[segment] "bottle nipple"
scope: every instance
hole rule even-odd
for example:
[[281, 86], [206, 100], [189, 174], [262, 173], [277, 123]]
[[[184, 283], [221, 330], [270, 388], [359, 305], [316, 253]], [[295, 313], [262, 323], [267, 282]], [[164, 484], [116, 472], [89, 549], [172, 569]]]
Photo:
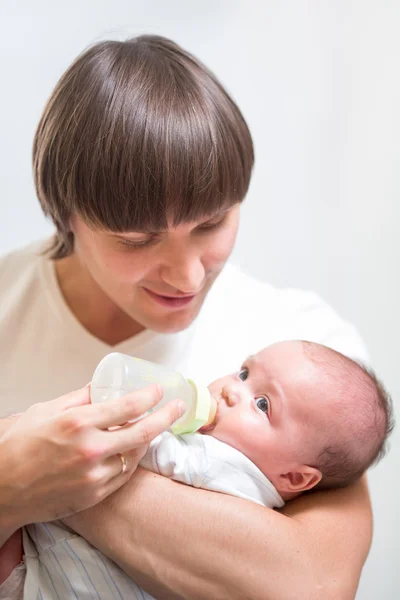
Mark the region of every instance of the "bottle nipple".
[[203, 427], [207, 424], [211, 424], [214, 420], [216, 415], [217, 403], [216, 399], [212, 397], [207, 387], [196, 383], [189, 379], [187, 381], [192, 387], [194, 394], [194, 400], [189, 409], [181, 418], [172, 425], [171, 430], [175, 435], [179, 435], [189, 433], [193, 433]]
[[215, 397], [211, 395], [211, 404], [210, 409], [209, 418], [206, 423], [205, 422], [204, 428], [208, 427], [213, 424], [214, 421], [216, 416], [217, 408], [217, 401]]
[[199, 430], [200, 433], [205, 433], [213, 429], [213, 425], [216, 417], [218, 402], [217, 404], [217, 400], [214, 396], [210, 396], [210, 400], [211, 402], [210, 406], [209, 417], [207, 421]]

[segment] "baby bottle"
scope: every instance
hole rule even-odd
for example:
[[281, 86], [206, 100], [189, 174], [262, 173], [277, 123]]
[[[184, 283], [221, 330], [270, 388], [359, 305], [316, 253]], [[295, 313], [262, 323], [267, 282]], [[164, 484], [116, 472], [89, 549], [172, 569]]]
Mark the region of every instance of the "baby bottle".
[[171, 430], [174, 434], [193, 433], [202, 427], [211, 423], [215, 419], [216, 401], [210, 394], [206, 386], [200, 385], [189, 379], [185, 379], [181, 374], [164, 366], [119, 353], [110, 353], [98, 365], [92, 378], [90, 395], [92, 403], [98, 403], [119, 398], [130, 392], [141, 389], [151, 384], [156, 383], [161, 385], [163, 390], [163, 397], [157, 405], [148, 411], [146, 415], [175, 399], [183, 400], [186, 405], [186, 409], [183, 415], [172, 425]]

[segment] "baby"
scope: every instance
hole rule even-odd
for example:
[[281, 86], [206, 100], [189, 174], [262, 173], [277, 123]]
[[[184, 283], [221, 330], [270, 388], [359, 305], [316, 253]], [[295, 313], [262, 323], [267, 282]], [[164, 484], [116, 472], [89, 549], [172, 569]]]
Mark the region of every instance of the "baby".
[[[214, 422], [197, 433], [177, 437], [168, 432], [154, 439], [141, 463], [143, 467], [190, 485], [238, 496], [271, 508], [283, 506], [284, 502], [312, 489], [324, 489], [347, 486], [355, 481], [385, 454], [385, 442], [393, 426], [390, 398], [374, 375], [361, 366], [337, 352], [319, 344], [299, 341], [291, 341], [274, 344], [246, 360], [239, 372], [214, 381], [208, 388], [217, 400], [217, 410]], [[24, 547], [27, 572], [23, 598], [28, 600], [77, 597], [82, 598], [110, 598], [110, 590], [119, 591], [119, 597], [151, 597], [142, 590], [111, 561], [59, 522], [30, 525], [24, 531]]]
[[250, 357], [243, 365], [239, 373], [217, 380], [209, 386], [210, 392], [218, 397], [218, 407], [215, 422], [204, 432], [234, 447], [250, 459], [272, 483], [285, 501], [313, 488], [324, 489], [347, 486], [356, 481], [373, 464], [379, 461], [385, 454], [385, 442], [393, 427], [391, 400], [381, 384], [371, 372], [338, 352], [319, 344], [301, 341], [290, 341], [275, 344]]
[[[359, 479], [369, 466], [379, 461], [385, 454], [386, 441], [393, 427], [391, 399], [374, 374], [345, 356], [325, 346], [305, 341], [290, 341], [277, 343], [248, 358], [238, 372], [215, 381], [209, 385], [210, 392], [217, 400], [217, 410], [214, 423], [199, 430], [203, 435], [190, 435], [177, 437], [167, 433], [153, 441], [141, 466], [191, 485], [224, 492], [248, 498], [271, 508], [276, 507], [306, 491], [345, 487]], [[262, 484], [256, 500], [254, 489], [252, 498], [238, 488], [250, 473], [252, 478]], [[232, 465], [242, 467], [242, 477], [233, 469]], [[228, 482], [235, 472], [234, 487]], [[222, 456], [225, 464], [218, 468]], [[193, 447], [204, 450], [194, 452]], [[206, 440], [209, 435], [215, 440]]]

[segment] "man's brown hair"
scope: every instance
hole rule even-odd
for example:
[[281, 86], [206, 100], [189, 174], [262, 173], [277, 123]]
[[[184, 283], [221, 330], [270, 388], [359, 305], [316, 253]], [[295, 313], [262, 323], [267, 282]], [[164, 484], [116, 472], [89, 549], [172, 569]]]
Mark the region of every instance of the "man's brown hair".
[[125, 41], [105, 41], [92, 45], [72, 64], [61, 78], [46, 105], [35, 135], [33, 150], [33, 165], [35, 185], [42, 208], [55, 224], [57, 232], [50, 253], [54, 260], [69, 255], [73, 250], [73, 236], [70, 230], [71, 215], [78, 214], [87, 224], [115, 231], [133, 231], [164, 229], [169, 221], [174, 225], [207, 217], [244, 199], [248, 188], [254, 159], [251, 135], [239, 109], [212, 73], [194, 57], [164, 37], [145, 35]]

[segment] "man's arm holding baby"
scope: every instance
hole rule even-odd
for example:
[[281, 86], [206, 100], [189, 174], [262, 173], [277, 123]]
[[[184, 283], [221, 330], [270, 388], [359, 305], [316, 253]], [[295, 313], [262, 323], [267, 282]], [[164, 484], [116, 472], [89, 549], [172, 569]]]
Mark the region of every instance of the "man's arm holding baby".
[[68, 518], [66, 523], [113, 560], [140, 585], [155, 597], [175, 599], [246, 598], [269, 600], [311, 600], [323, 597], [327, 600], [352, 600], [355, 595], [361, 570], [370, 546], [372, 531], [371, 507], [365, 478], [350, 488], [304, 496], [290, 503], [279, 513], [240, 499], [183, 485], [161, 476], [140, 469], [126, 485], [97, 506]]

